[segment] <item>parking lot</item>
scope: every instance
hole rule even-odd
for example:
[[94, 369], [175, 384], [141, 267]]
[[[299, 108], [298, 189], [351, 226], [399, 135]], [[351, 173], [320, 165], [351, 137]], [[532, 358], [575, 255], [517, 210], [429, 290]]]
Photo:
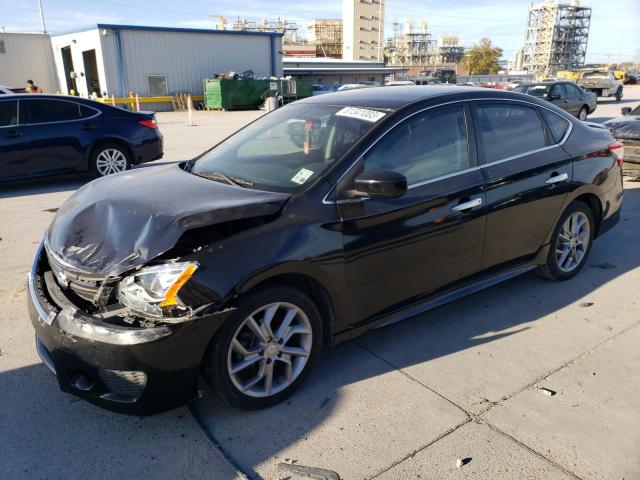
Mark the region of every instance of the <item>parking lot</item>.
[[[88, 178], [65, 177], [2, 187], [0, 194], [0, 266], [0, 478], [163, 478], [216, 479], [248, 478], [283, 479], [291, 475], [278, 469], [278, 463], [291, 463], [336, 471], [342, 479], [399, 479], [430, 478], [640, 479], [640, 380], [640, 248], [640, 182], [626, 182], [621, 223], [595, 242], [587, 265], [577, 277], [561, 285], [527, 274], [415, 318], [374, 332], [325, 352], [313, 376], [287, 401], [271, 409], [246, 412], [225, 407], [203, 384], [204, 396], [195, 404], [152, 417], [124, 416], [105, 411], [58, 391], [55, 379], [41, 363], [34, 348], [33, 331], [26, 312], [26, 276], [35, 249], [59, 205]], [[186, 123], [186, 113], [162, 113], [156, 116], [165, 139], [165, 158], [155, 164], [188, 160], [258, 116], [263, 112], [197, 112], [194, 127]], [[640, 104], [640, 86], [627, 86], [623, 102], [602, 98], [590, 121], [602, 121], [618, 115], [621, 107]]]

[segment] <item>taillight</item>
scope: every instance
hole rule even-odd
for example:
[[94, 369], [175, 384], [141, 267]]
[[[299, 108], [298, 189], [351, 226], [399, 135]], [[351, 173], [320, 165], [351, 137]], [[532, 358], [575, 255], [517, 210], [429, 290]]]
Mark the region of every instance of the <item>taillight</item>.
[[624, 146], [622, 142], [617, 141], [609, 145], [608, 149], [613, 157], [614, 157], [616, 161], [618, 166], [622, 166], [624, 158]]
[[138, 121], [139, 124], [148, 128], [155, 129], [157, 128], [157, 124], [155, 120], [151, 119], [149, 120], [142, 120]]

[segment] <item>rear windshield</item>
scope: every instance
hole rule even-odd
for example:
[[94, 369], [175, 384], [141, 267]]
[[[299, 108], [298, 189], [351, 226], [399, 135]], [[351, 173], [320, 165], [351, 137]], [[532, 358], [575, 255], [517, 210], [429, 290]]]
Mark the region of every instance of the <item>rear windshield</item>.
[[549, 85], [519, 85], [512, 90], [534, 96], [540, 98], [546, 98], [550, 87]]
[[303, 189], [315, 180], [337, 161], [377, 123], [388, 113], [373, 109], [293, 103], [260, 118], [200, 157], [191, 168], [191, 173], [217, 181], [229, 180], [247, 188], [286, 192], [295, 192]]
[[589, 78], [604, 79], [608, 79], [608, 73], [602, 72], [594, 72], [590, 73], [585, 73], [582, 78]]

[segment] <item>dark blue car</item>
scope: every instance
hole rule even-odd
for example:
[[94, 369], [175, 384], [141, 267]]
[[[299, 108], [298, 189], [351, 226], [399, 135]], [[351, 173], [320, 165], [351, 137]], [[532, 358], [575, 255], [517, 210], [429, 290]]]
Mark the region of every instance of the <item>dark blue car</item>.
[[97, 177], [123, 171], [133, 165], [160, 159], [163, 155], [163, 141], [152, 112], [133, 112], [82, 98], [53, 95], [20, 94], [0, 97], [0, 182], [40, 176], [73, 172], [90, 172]]

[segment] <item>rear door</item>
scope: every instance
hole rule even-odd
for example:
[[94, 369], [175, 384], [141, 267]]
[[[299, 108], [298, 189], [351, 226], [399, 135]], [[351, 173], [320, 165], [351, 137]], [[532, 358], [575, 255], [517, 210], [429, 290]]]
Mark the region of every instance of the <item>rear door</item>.
[[0, 180], [5, 180], [14, 177], [24, 175], [27, 160], [26, 149], [23, 133], [23, 128], [20, 124], [20, 101], [16, 99], [12, 99], [8, 94], [0, 99]]
[[565, 86], [570, 107], [569, 112], [573, 115], [577, 117], [583, 105], [587, 103], [584, 97], [585, 91], [572, 84], [566, 83]]
[[[547, 234], [554, 224], [570, 187], [572, 175], [572, 164], [568, 155], [560, 146], [571, 125], [569, 121], [544, 108], [538, 108], [532, 104], [517, 102], [473, 102], [473, 114], [480, 158], [487, 181], [486, 195], [487, 215], [485, 246], [482, 263], [484, 269], [506, 266], [523, 262], [532, 257], [539, 251]], [[556, 134], [555, 138], [542, 117], [547, 115], [554, 121]]]
[[362, 172], [373, 169], [395, 170], [408, 178], [409, 190], [403, 197], [391, 199], [369, 199], [354, 201], [339, 201], [338, 205], [343, 221], [344, 245], [346, 260], [347, 303], [353, 307], [352, 322], [357, 323], [378, 313], [418, 301], [438, 289], [475, 273], [480, 270], [485, 219], [484, 212], [483, 176], [477, 166], [474, 140], [468, 107], [462, 103], [418, 112], [397, 125], [373, 146], [339, 184], [339, 192], [353, 190], [353, 179]]
[[73, 101], [64, 99], [30, 98], [24, 101], [28, 115], [27, 124], [25, 128], [25, 136], [29, 157], [29, 166], [32, 173], [39, 173], [74, 170], [82, 167], [86, 168], [86, 156], [82, 138], [86, 133], [83, 128], [80, 111], [80, 105]]

